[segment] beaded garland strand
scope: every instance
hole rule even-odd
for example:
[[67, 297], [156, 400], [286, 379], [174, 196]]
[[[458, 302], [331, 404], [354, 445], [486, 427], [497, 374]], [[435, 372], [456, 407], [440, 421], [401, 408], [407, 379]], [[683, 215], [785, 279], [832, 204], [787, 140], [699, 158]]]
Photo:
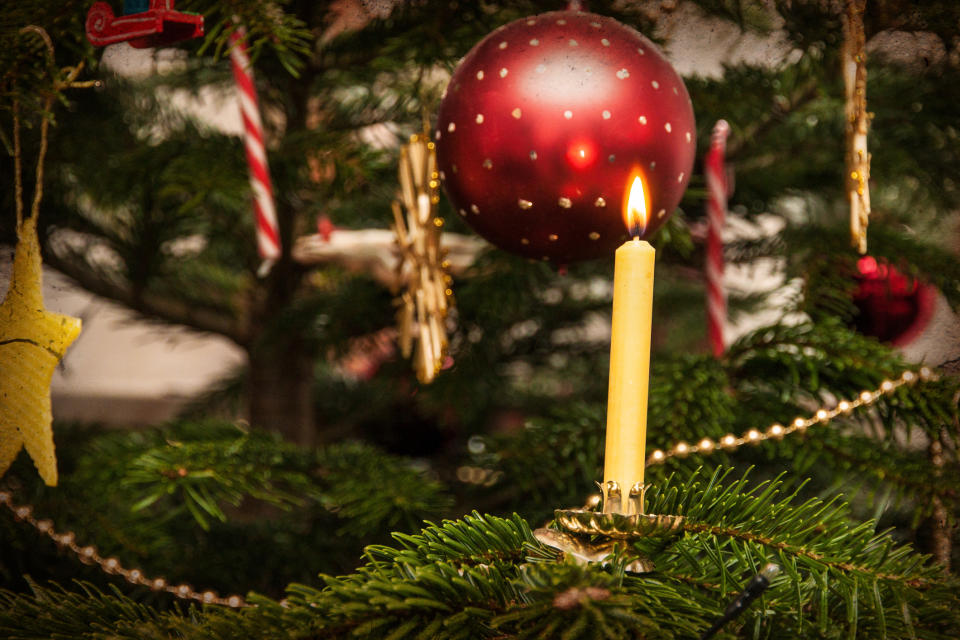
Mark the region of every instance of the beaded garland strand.
[[923, 381], [935, 380], [936, 376], [932, 370], [923, 366], [918, 372], [906, 371], [896, 380], [884, 380], [878, 389], [872, 391], [864, 390], [852, 401], [841, 400], [834, 409], [819, 408], [810, 418], [797, 417], [788, 427], [776, 422], [765, 430], [751, 429], [739, 437], [729, 434], [723, 436], [717, 444], [709, 438], [703, 438], [694, 446], [682, 441], [675, 443], [672, 448], [665, 450], [654, 450], [647, 459], [647, 465], [661, 464], [671, 457], [684, 457], [692, 453], [710, 454], [718, 447], [727, 450], [733, 450], [745, 444], [755, 444], [770, 439], [778, 440], [794, 432], [803, 432], [810, 426], [828, 423], [840, 414], [847, 415], [857, 408], [870, 405], [883, 395], [888, 395], [903, 385], [915, 383], [918, 378]]
[[[908, 370], [895, 380], [884, 380], [877, 390], [863, 390], [854, 400], [842, 400], [832, 409], [820, 408], [809, 418], [798, 417], [788, 426], [776, 423], [764, 430], [750, 429], [739, 437], [729, 433], [716, 442], [709, 438], [702, 438], [695, 446], [682, 441], [665, 450], [654, 450], [647, 459], [647, 466], [661, 464], [671, 457], [684, 457], [694, 453], [711, 454], [717, 447], [727, 450], [734, 450], [745, 444], [755, 445], [769, 439], [778, 440], [792, 433], [801, 432], [814, 425], [828, 423], [839, 415], [847, 415], [857, 408], [871, 405], [882, 396], [889, 395], [901, 386], [936, 380], [938, 376], [929, 367], [922, 367], [916, 372]], [[251, 606], [239, 595], [221, 597], [211, 590], [197, 592], [188, 584], [172, 585], [163, 577], [149, 578], [140, 569], [125, 569], [115, 557], [103, 558], [93, 546], [79, 546], [74, 532], [58, 533], [49, 519], [36, 519], [32, 505], [15, 505], [11, 491], [0, 491], [0, 504], [7, 507], [17, 519], [26, 522], [55, 542], [60, 548], [69, 550], [83, 563], [97, 565], [104, 573], [120, 576], [132, 584], [147, 587], [154, 591], [169, 593], [181, 599], [236, 608]], [[461, 481], [474, 484], [490, 484], [496, 480], [492, 475], [500, 472], [472, 467], [460, 467], [457, 475]], [[591, 496], [586, 505], [592, 507], [599, 503], [599, 496]]]
[[34, 508], [28, 504], [18, 505], [13, 502], [13, 497], [11, 491], [0, 491], [0, 504], [5, 506], [12, 512], [16, 519], [27, 523], [56, 543], [58, 547], [71, 551], [81, 562], [98, 566], [104, 573], [121, 576], [131, 584], [147, 587], [156, 592], [166, 592], [184, 600], [193, 600], [206, 604], [222, 605], [237, 608], [248, 606], [243, 597], [238, 595], [231, 595], [227, 597], [220, 597], [212, 591], [197, 592], [188, 584], [171, 585], [162, 577], [149, 578], [140, 569], [127, 569], [114, 557], [103, 558], [94, 546], [80, 546], [76, 541], [76, 534], [72, 531], [58, 533], [50, 519], [37, 519], [34, 515]]
[[[706, 437], [700, 440], [694, 446], [681, 440], [666, 450], [654, 449], [647, 458], [646, 465], [650, 466], [662, 464], [670, 457], [683, 457], [697, 453], [708, 455], [719, 448], [729, 451], [734, 450], [745, 444], [755, 445], [767, 440], [778, 440], [787, 435], [797, 432], [803, 432], [811, 426], [828, 423], [841, 414], [846, 415], [860, 407], [871, 405], [882, 396], [889, 395], [901, 386], [912, 384], [918, 381], [932, 381], [937, 379], [937, 374], [927, 367], [922, 367], [916, 372], [908, 370], [895, 380], [884, 380], [878, 389], [862, 391], [853, 401], [842, 400], [832, 409], [821, 407], [808, 418], [798, 417], [787, 426], [776, 422], [762, 431], [755, 428], [747, 431], [739, 437], [733, 434], [728, 434], [720, 438], [718, 442]], [[457, 476], [463, 483], [491, 486], [503, 472], [477, 467], [463, 466], [458, 469]]]

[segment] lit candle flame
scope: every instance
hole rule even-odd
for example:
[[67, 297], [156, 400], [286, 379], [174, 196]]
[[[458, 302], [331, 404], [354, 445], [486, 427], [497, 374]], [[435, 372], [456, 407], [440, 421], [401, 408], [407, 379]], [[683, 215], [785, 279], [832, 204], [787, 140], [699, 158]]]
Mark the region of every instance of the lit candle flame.
[[637, 239], [642, 236], [646, 228], [648, 218], [645, 192], [643, 182], [640, 175], [635, 174], [630, 188], [629, 193], [624, 209], [623, 218], [628, 230], [633, 238]]

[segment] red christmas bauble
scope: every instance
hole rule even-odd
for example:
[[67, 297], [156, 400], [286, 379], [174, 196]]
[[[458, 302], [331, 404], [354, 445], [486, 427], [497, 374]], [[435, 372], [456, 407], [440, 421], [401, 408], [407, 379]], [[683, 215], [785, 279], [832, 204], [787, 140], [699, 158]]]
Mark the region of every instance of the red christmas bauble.
[[857, 261], [857, 288], [852, 299], [859, 312], [854, 319], [854, 326], [860, 332], [896, 346], [906, 346], [926, 329], [933, 315], [936, 293], [935, 288], [907, 276], [884, 261], [865, 255]]
[[457, 211], [481, 235], [499, 247], [524, 256], [561, 263], [608, 255], [628, 236], [623, 216], [625, 198], [635, 175], [642, 177], [648, 212], [644, 238], [656, 231], [676, 207], [689, 180], [695, 156], [695, 126], [691, 100], [681, 79], [656, 47], [640, 33], [610, 18], [577, 11], [550, 12], [510, 23], [491, 33], [470, 51], [453, 74], [440, 107], [436, 133], [438, 165], [445, 190]]

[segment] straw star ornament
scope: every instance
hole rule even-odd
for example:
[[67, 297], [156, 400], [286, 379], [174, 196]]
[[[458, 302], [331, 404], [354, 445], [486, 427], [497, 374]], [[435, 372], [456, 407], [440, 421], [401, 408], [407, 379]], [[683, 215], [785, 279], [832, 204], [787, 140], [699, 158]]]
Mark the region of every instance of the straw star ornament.
[[[44, 307], [42, 293], [42, 260], [36, 226], [43, 194], [43, 171], [51, 119], [42, 116], [33, 197], [29, 215], [25, 215], [19, 101], [15, 98], [12, 103], [14, 163], [14, 181], [17, 242], [8, 290], [0, 306], [0, 477], [6, 472], [22, 448], [26, 448], [44, 482], [53, 487], [58, 481], [52, 429], [52, 416], [49, 389], [54, 370], [82, 329], [80, 319], [47, 311]], [[58, 70], [46, 95], [41, 113], [49, 115], [59, 92], [65, 89], [97, 86], [97, 81], [76, 81], [84, 66], [82, 62], [75, 66]], [[53, 43], [46, 31], [34, 24], [19, 29], [19, 36], [39, 38], [51, 62], [54, 58]]]
[[52, 419], [49, 388], [53, 372], [68, 347], [80, 333], [81, 323], [79, 319], [47, 311], [43, 306], [41, 256], [36, 230], [36, 217], [29, 217], [20, 225], [9, 289], [0, 307], [0, 474], [4, 473], [19, 453], [21, 447], [25, 447], [45, 484], [55, 486], [58, 480], [52, 430]]
[[410, 142], [402, 148], [399, 166], [400, 191], [399, 200], [393, 201], [394, 227], [401, 258], [396, 269], [404, 290], [397, 300], [399, 341], [403, 357], [409, 357], [416, 341], [414, 365], [419, 381], [425, 384], [432, 382], [440, 370], [446, 355], [447, 341], [446, 317], [452, 305], [451, 278], [447, 272], [448, 265], [441, 244], [442, 219], [436, 215], [436, 206], [439, 201], [439, 175], [437, 171], [435, 145], [426, 133], [412, 135]]

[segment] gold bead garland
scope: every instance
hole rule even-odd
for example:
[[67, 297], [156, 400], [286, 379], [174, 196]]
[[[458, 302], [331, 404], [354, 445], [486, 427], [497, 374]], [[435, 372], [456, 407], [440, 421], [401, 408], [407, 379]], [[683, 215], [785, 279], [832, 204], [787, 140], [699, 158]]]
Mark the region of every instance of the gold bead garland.
[[[891, 394], [901, 386], [912, 384], [917, 381], [932, 381], [938, 377], [929, 367], [922, 367], [916, 372], [907, 370], [897, 380], [884, 380], [876, 390], [863, 390], [853, 401], [842, 400], [832, 409], [820, 408], [808, 418], [796, 417], [788, 427], [776, 422], [763, 431], [753, 428], [738, 437], [733, 434], [727, 434], [715, 441], [708, 437], [701, 438], [695, 446], [682, 441], [674, 444], [672, 448], [665, 450], [657, 449], [651, 452], [647, 459], [647, 466], [662, 464], [670, 457], [685, 457], [694, 453], [709, 455], [719, 448], [728, 451], [732, 451], [745, 444], [755, 445], [767, 440], [780, 440], [787, 435], [797, 432], [803, 432], [809, 427], [818, 424], [826, 424], [839, 415], [845, 415], [860, 407], [870, 405], [882, 396]], [[503, 472], [471, 466], [463, 466], [458, 469], [457, 476], [462, 482], [488, 486], [493, 485]], [[599, 502], [600, 496], [591, 496]]]
[[647, 465], [663, 464], [668, 458], [675, 457], [683, 458], [692, 453], [711, 454], [718, 446], [725, 450], [732, 451], [745, 444], [757, 444], [768, 439], [779, 440], [785, 436], [797, 432], [804, 432], [807, 428], [819, 424], [826, 424], [839, 415], [845, 415], [857, 408], [870, 405], [882, 396], [890, 394], [903, 385], [911, 384], [919, 380], [926, 381], [935, 380], [937, 376], [929, 367], [922, 367], [918, 372], [906, 371], [896, 380], [884, 380], [878, 389], [872, 391], [864, 390], [852, 401], [839, 401], [833, 409], [820, 408], [809, 418], [798, 417], [787, 426], [775, 423], [763, 431], [754, 428], [749, 430], [739, 437], [732, 434], [726, 434], [716, 443], [709, 438], [703, 438], [694, 446], [682, 441], [675, 443], [672, 448], [665, 450], [653, 450], [647, 459]]
[[[842, 400], [832, 409], [820, 408], [809, 418], [798, 417], [788, 426], [775, 423], [762, 432], [757, 429], [750, 429], [740, 437], [727, 433], [716, 442], [705, 436], [695, 446], [680, 441], [668, 450], [654, 450], [648, 458], [647, 465], [663, 464], [670, 457], [684, 457], [693, 453], [711, 454], [717, 447], [727, 450], [734, 450], [745, 444], [757, 444], [767, 439], [779, 440], [792, 433], [803, 432], [810, 426], [828, 423], [837, 416], [850, 414], [854, 409], [872, 404], [882, 396], [891, 394], [899, 387], [921, 381], [937, 380], [937, 376], [929, 367], [921, 367], [918, 372], [906, 371], [896, 380], [884, 380], [876, 391], [864, 390], [853, 401]], [[70, 550], [85, 564], [96, 564], [104, 573], [120, 576], [132, 584], [147, 587], [154, 591], [168, 593], [182, 599], [237, 608], [249, 606], [241, 595], [221, 597], [211, 590], [197, 592], [188, 584], [170, 585], [163, 577], [149, 578], [140, 569], [125, 569], [115, 557], [103, 558], [93, 546], [77, 545], [75, 532], [57, 533], [50, 519], [35, 519], [31, 505], [15, 505], [10, 491], [0, 491], [0, 503], [8, 508], [18, 520], [26, 522], [55, 542], [59, 547]], [[457, 473], [461, 481], [476, 484], [491, 484], [491, 474], [500, 472], [472, 467], [461, 467], [478, 473]], [[600, 495], [591, 495], [583, 509], [593, 509], [599, 504]]]
[[16, 519], [26, 522], [55, 542], [58, 547], [72, 551], [83, 564], [97, 565], [104, 573], [121, 576], [128, 582], [135, 585], [147, 587], [154, 591], [170, 593], [178, 598], [196, 601], [205, 604], [221, 605], [236, 608], [249, 606], [242, 596], [236, 595], [221, 597], [211, 590], [197, 592], [188, 584], [170, 585], [163, 577], [149, 578], [140, 569], [128, 569], [122, 566], [118, 559], [111, 557], [103, 558], [94, 546], [80, 546], [76, 541], [76, 534], [71, 531], [60, 533], [56, 531], [50, 519], [35, 519], [32, 505], [15, 505], [10, 491], [0, 491], [0, 503], [8, 508], [14, 515]]

